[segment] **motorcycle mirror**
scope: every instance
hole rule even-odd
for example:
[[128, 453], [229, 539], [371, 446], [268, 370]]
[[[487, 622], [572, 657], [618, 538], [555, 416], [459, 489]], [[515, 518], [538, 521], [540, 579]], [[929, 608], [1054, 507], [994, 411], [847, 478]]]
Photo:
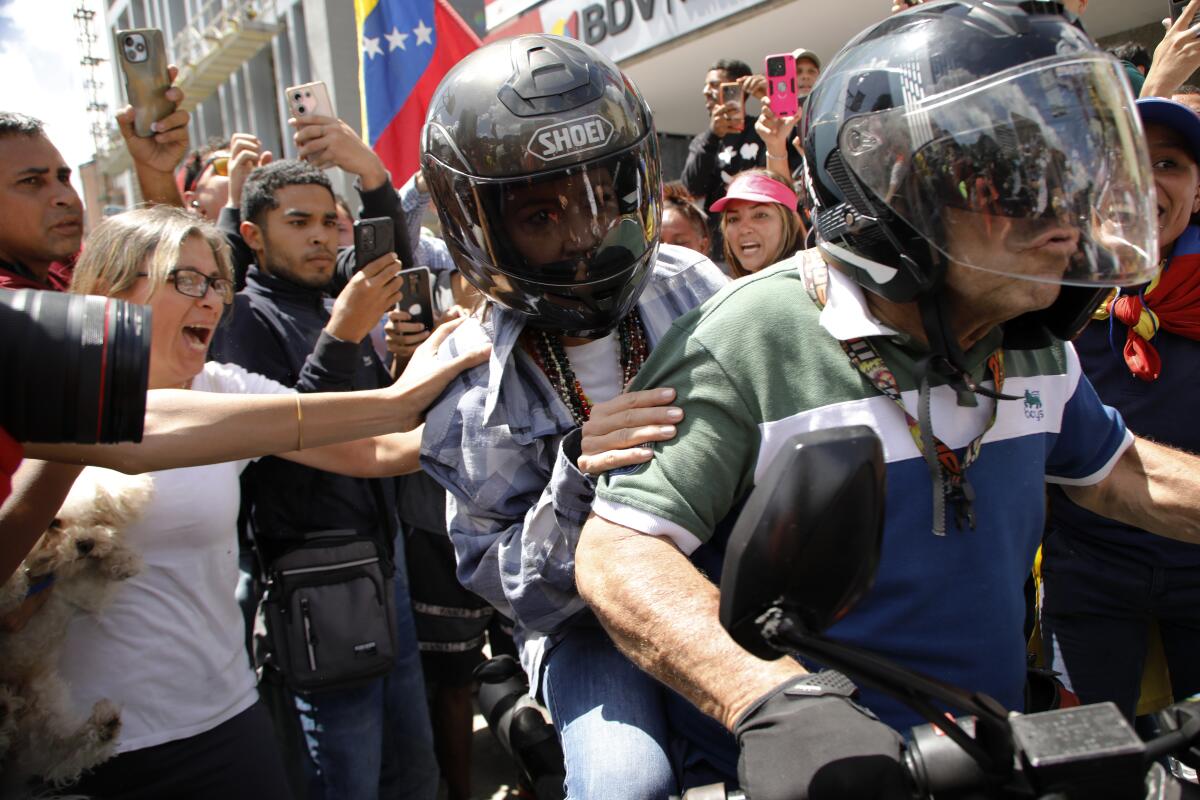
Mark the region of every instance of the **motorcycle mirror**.
[[764, 641], [757, 618], [774, 605], [782, 605], [795, 614], [810, 633], [820, 633], [847, 613], [868, 590], [873, 582], [880, 555], [885, 493], [885, 470], [882, 445], [872, 429], [865, 426], [851, 426], [797, 434], [785, 442], [755, 487], [740, 514], [726, 550], [720, 589], [720, 622], [739, 645], [760, 658], [773, 659], [781, 655]]

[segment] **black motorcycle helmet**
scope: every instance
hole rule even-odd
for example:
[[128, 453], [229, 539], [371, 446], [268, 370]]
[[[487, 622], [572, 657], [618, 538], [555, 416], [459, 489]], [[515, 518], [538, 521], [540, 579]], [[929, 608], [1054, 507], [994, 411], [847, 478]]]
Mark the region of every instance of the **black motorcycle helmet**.
[[[1004, 325], [1006, 347], [1040, 347], [1077, 334], [1110, 286], [1141, 283], [1152, 277], [1155, 230], [1149, 163], [1131, 96], [1117, 65], [1065, 16], [1059, 3], [1006, 0], [937, 0], [890, 17], [856, 37], [827, 66], [808, 100], [805, 123], [806, 183], [813, 205], [818, 247], [864, 288], [896, 302], [918, 302], [933, 353], [943, 358], [941, 373], [961, 372], [961, 352], [945, 325], [940, 291], [951, 255], [949, 241], [957, 211], [1008, 219], [1004, 224], [1060, 226], [1079, 236], [1067, 270], [1043, 274], [1009, 273], [1013, 276], [1063, 285], [1053, 306], [1015, 318]], [[981, 254], [973, 263], [959, 252], [954, 260], [984, 271], [997, 271], [995, 260]]]
[[634, 85], [604, 55], [572, 39], [549, 35], [527, 35], [488, 44], [466, 57], [445, 76], [432, 99], [422, 137], [422, 170], [440, 216], [443, 236], [461, 274], [492, 301], [526, 316], [529, 326], [580, 336], [607, 334], [632, 309], [652, 271], [657, 251], [662, 209], [662, 191], [656, 138], [649, 108]]

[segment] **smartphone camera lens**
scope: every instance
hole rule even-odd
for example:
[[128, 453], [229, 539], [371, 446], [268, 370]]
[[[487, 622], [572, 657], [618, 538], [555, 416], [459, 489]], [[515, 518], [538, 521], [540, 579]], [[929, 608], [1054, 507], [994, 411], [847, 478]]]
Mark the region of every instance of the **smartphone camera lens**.
[[306, 109], [305, 107], [301, 105], [302, 106], [297, 106], [297, 114], [302, 115], [306, 114]]
[[302, 99], [303, 94], [299, 92], [295, 92], [297, 93], [294, 93], [294, 100], [299, 101]]
[[134, 46], [136, 50], [139, 54], [145, 52], [145, 48], [143, 44], [139, 43]]
[[132, 47], [134, 44], [134, 39], [131, 35], [125, 38], [125, 45], [128, 47]]

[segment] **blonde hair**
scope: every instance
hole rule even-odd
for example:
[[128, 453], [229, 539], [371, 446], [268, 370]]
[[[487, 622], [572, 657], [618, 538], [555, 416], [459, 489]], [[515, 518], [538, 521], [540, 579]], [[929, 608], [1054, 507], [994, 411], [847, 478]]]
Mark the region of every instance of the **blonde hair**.
[[167, 282], [170, 271], [177, 265], [181, 247], [190, 237], [197, 236], [211, 248], [222, 278], [233, 280], [233, 270], [229, 248], [224, 236], [215, 226], [179, 208], [171, 206], [156, 205], [136, 209], [107, 219], [95, 228], [87, 238], [81, 255], [74, 268], [70, 291], [81, 294], [118, 295], [130, 289], [139, 278], [139, 272], [147, 273], [151, 297]]
[[[802, 221], [795, 208], [788, 208], [781, 203], [764, 204], [771, 206], [780, 217], [783, 229], [779, 250], [766, 261], [767, 265], [773, 264], [795, 253], [803, 244], [806, 234]], [[736, 279], [752, 274], [742, 266], [730, 245], [726, 234], [728, 206], [721, 214], [720, 225], [724, 258]], [[791, 189], [777, 174], [765, 169], [756, 168], [739, 172], [739, 176], [745, 174], [756, 174], [765, 176]]]

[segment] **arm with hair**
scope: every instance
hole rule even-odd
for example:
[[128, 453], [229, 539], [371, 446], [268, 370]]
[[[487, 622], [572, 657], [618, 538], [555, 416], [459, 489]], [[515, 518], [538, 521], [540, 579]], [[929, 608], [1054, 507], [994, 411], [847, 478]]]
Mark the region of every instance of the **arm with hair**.
[[1197, 489], [1200, 484], [1200, 457], [1141, 438], [1136, 436], [1103, 481], [1090, 485], [1063, 485], [1063, 490], [1072, 501], [1095, 513], [1165, 537], [1200, 545], [1200, 501]]

